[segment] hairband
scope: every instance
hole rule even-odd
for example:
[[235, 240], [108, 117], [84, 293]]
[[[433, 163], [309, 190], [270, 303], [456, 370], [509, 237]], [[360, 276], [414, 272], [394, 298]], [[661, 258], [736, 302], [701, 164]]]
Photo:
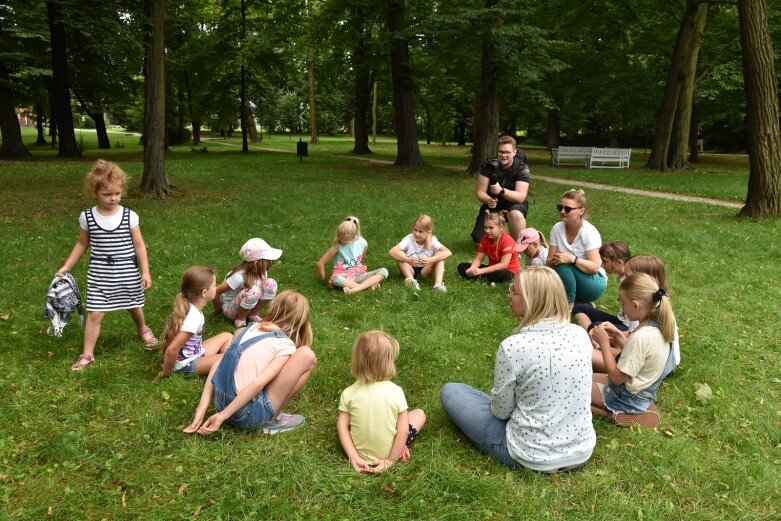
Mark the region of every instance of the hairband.
[[659, 288], [658, 290], [653, 293], [652, 298], [654, 302], [658, 302], [661, 301], [662, 297], [663, 297], [667, 296], [667, 292], [665, 288]]

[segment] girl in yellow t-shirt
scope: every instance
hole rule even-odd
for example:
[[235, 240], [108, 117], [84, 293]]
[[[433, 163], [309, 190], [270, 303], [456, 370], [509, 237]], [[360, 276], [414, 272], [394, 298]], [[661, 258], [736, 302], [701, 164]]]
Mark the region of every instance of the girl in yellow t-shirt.
[[354, 469], [358, 472], [380, 473], [400, 460], [409, 459], [409, 446], [423, 427], [427, 418], [421, 409], [408, 410], [403, 390], [390, 380], [396, 373], [395, 362], [400, 350], [398, 341], [383, 331], [373, 330], [360, 335], [352, 347], [351, 372], [356, 379], [355, 383], [343, 391], [340, 398], [337, 428], [340, 442]]

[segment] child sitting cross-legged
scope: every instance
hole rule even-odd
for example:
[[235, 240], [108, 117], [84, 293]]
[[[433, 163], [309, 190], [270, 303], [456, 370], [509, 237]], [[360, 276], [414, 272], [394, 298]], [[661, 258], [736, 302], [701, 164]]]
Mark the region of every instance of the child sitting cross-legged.
[[390, 380], [396, 373], [395, 362], [401, 348], [397, 340], [385, 332], [374, 330], [365, 333], [358, 337], [352, 348], [351, 371], [358, 381], [343, 391], [340, 399], [337, 429], [341, 444], [355, 471], [362, 473], [379, 473], [401, 460], [409, 459], [409, 446], [423, 427], [426, 420], [424, 412], [420, 409], [409, 411], [403, 390]]

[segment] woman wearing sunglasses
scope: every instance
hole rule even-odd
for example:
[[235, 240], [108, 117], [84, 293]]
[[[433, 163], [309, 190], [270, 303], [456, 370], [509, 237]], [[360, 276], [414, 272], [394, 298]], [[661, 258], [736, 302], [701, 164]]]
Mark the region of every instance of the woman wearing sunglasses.
[[607, 284], [607, 276], [601, 265], [599, 250], [602, 244], [600, 234], [596, 228], [584, 218], [587, 211], [587, 204], [584, 190], [572, 189], [564, 193], [560, 203], [556, 206], [561, 220], [553, 226], [550, 236], [550, 246], [547, 261], [547, 265], [553, 268], [559, 275], [564, 285], [568, 301], [571, 307], [577, 302], [591, 302], [597, 300], [605, 291]]

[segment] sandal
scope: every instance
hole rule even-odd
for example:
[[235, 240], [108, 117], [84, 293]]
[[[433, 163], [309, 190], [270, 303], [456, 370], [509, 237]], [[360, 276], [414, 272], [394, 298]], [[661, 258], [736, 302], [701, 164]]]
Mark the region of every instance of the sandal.
[[647, 411], [643, 412], [643, 413], [631, 414], [620, 412], [613, 415], [612, 418], [615, 423], [620, 426], [630, 427], [636, 425], [652, 429], [657, 427], [660, 421], [660, 416], [656, 407], [652, 404]]
[[153, 333], [149, 327], [145, 327], [143, 330], [138, 333], [139, 338], [143, 341], [146, 347], [149, 348], [154, 347], [158, 345], [158, 340]]
[[72, 365], [67, 369], [71, 372], [80, 372], [82, 371], [94, 363], [94, 357], [89, 355], [81, 354]]

